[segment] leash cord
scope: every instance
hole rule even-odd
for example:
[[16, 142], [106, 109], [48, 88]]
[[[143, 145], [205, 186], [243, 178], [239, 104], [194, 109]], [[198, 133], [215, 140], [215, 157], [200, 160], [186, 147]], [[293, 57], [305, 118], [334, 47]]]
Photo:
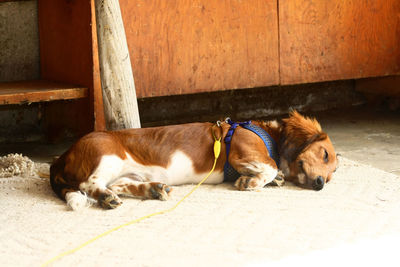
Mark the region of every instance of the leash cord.
[[44, 267], [68, 255], [72, 254], [94, 242], [99, 239], [116, 231], [120, 229], [139, 222], [151, 217], [174, 211], [182, 202], [186, 199], [205, 182], [215, 169], [218, 158], [220, 154], [221, 148], [221, 138], [217, 139], [214, 135], [215, 142], [214, 143], [214, 157], [215, 157], [212, 169], [210, 171], [196, 186], [179, 201], [175, 205], [168, 209], [163, 210], [150, 214], [120, 225], [105, 232], [93, 238], [70, 250], [64, 252], [58, 255], [47, 261], [40, 266]]

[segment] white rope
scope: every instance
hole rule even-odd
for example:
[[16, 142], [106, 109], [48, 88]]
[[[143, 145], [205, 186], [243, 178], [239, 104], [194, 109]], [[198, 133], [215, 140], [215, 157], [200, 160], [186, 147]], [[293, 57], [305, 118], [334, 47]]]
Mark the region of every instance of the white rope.
[[5, 156], [0, 157], [0, 178], [4, 178], [17, 176], [26, 177], [30, 177], [34, 176], [35, 177], [40, 176], [37, 174], [44, 173], [48, 173], [49, 164], [43, 163], [35, 163], [29, 158], [20, 154], [12, 153]]

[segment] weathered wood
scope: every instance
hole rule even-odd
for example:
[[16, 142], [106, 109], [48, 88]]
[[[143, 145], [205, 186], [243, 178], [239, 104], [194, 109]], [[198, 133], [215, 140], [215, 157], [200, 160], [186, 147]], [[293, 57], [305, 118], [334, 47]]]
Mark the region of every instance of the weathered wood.
[[96, 0], [95, 2], [98, 42], [101, 80], [103, 91], [103, 97], [107, 127], [109, 129], [140, 128], [140, 121], [134, 82], [127, 43], [118, 0]]
[[303, 83], [343, 79], [349, 79], [374, 76], [400, 74], [400, 0], [380, 0], [372, 1], [356, 0], [352, 1], [344, 0], [325, 1], [313, 0], [293, 0], [289, 1], [279, 1], [280, 57], [281, 84]]
[[28, 103], [49, 101], [60, 100], [75, 99], [88, 97], [88, 88], [61, 83], [59, 83], [41, 80], [36, 80], [34, 81], [8, 82], [0, 83], [0, 105], [11, 104], [23, 104]]
[[138, 98], [156, 96], [193, 93], [241, 88], [247, 88], [278, 84], [279, 80], [278, 35], [277, 0], [256, 0], [248, 1], [226, 0], [211, 1], [207, 0], [120, 0], [121, 10], [125, 26]]

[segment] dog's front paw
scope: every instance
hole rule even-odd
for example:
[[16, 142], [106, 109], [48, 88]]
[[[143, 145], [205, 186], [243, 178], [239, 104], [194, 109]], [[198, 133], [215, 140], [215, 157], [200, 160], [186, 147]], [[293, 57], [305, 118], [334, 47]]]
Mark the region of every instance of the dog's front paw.
[[259, 178], [246, 176], [241, 176], [236, 180], [235, 185], [236, 188], [241, 191], [249, 190], [253, 190], [257, 189], [262, 188], [264, 184]]
[[284, 175], [282, 171], [279, 171], [277, 175], [273, 181], [268, 184], [269, 185], [278, 186], [280, 187], [284, 185], [285, 184]]
[[150, 183], [150, 186], [148, 192], [148, 197], [154, 199], [162, 200], [163, 201], [167, 200], [171, 191], [171, 188], [165, 184], [154, 182], [155, 183]]

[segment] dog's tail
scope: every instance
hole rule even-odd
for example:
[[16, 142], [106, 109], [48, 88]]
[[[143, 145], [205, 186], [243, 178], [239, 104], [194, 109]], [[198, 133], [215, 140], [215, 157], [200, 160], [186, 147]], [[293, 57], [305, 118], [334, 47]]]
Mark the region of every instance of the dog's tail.
[[85, 207], [90, 206], [91, 202], [85, 193], [82, 193], [79, 188], [68, 183], [64, 173], [65, 163], [64, 156], [62, 156], [53, 163], [50, 168], [50, 183], [53, 190], [57, 195], [61, 199], [66, 201], [68, 206], [73, 210], [79, 210]]

